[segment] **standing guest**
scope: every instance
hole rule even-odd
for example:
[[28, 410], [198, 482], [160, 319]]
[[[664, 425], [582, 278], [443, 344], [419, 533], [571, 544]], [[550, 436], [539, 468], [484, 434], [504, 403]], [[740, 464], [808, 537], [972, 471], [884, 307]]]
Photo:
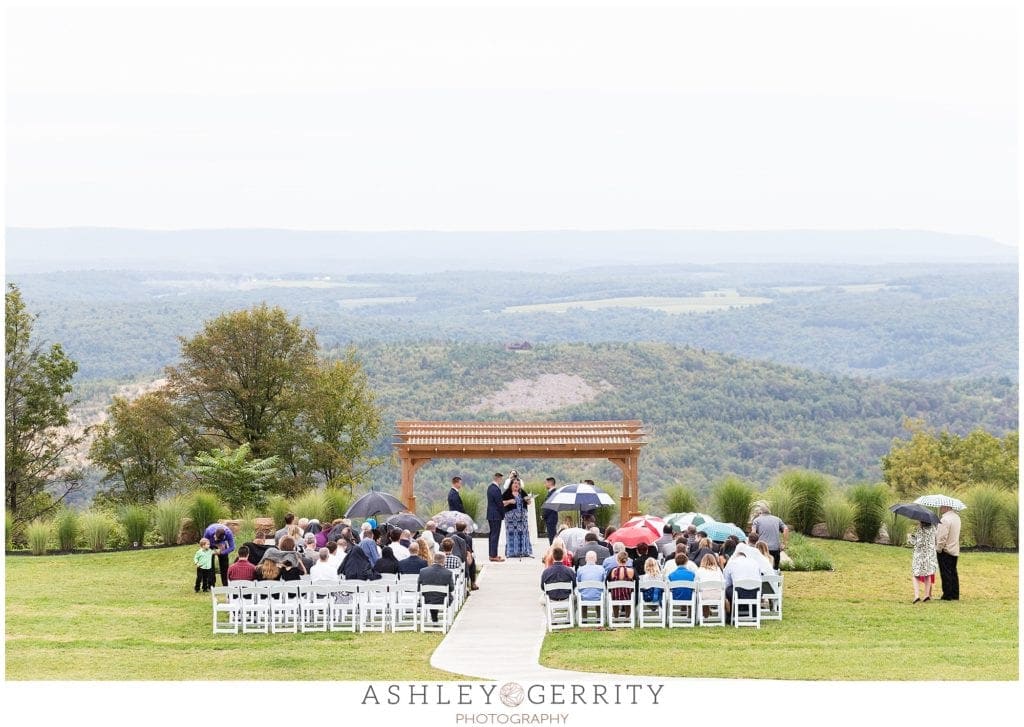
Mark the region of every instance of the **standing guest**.
[[460, 492], [462, 485], [462, 477], [456, 476], [451, 479], [451, 488], [448, 493], [447, 499], [449, 511], [459, 512], [464, 514], [466, 513]]
[[529, 529], [528, 519], [529, 515], [528, 508], [530, 497], [522, 488], [521, 481], [517, 473], [513, 470], [507, 487], [502, 496], [505, 513], [504, 518], [506, 529], [506, 558], [517, 557], [533, 557]]
[[391, 546], [385, 546], [382, 550], [382, 554], [373, 567], [374, 572], [381, 574], [395, 574], [399, 573], [399, 561], [395, 556]]
[[[584, 563], [577, 571], [577, 582], [603, 582], [605, 577], [605, 569], [597, 563], [597, 553], [589, 550], [585, 555]], [[603, 596], [603, 588], [581, 588], [578, 592], [580, 602], [599, 602]], [[586, 618], [588, 609], [584, 606], [581, 614]]]
[[330, 564], [330, 551], [325, 547], [319, 550], [318, 555], [318, 561], [310, 570], [311, 581], [315, 582], [319, 580], [333, 581], [337, 581], [337, 567]]
[[[445, 557], [441, 552], [433, 557], [433, 564], [422, 569], [418, 577], [418, 583], [421, 588], [425, 585], [433, 585], [447, 586], [448, 590], [447, 604], [451, 602], [454, 586], [454, 577], [452, 571], [445, 567]], [[434, 605], [446, 603], [445, 597], [439, 593], [427, 593], [422, 595], [423, 601], [428, 604]], [[430, 610], [432, 621], [437, 622], [437, 614], [436, 610]]]
[[[938, 565], [936, 547], [936, 527], [929, 523], [919, 522], [917, 527], [908, 536], [908, 540], [913, 547], [912, 564], [912, 576], [915, 599], [912, 603], [925, 602], [930, 600], [936, 572]], [[923, 600], [919, 597], [919, 583], [925, 583], [925, 596]]]
[[470, 590], [480, 590], [476, 583], [477, 575], [477, 568], [473, 548], [472, 537], [466, 532], [467, 524], [462, 521], [456, 522], [456, 531], [453, 539], [457, 541], [461, 540], [465, 544], [464, 555], [467, 577], [470, 583]]
[[199, 548], [194, 555], [193, 561], [196, 567], [196, 575], [194, 589], [197, 594], [201, 591], [206, 592], [215, 584], [215, 577], [213, 567], [213, 552], [210, 548], [210, 541], [206, 538], [202, 538], [199, 543]]
[[563, 561], [566, 554], [562, 548], [555, 546], [552, 550], [553, 563], [542, 572], [541, 579], [541, 588], [543, 592], [545, 586], [552, 583], [566, 583], [566, 589], [556, 589], [547, 594], [550, 599], [559, 601], [568, 600], [572, 594], [576, 579], [576, 575], [572, 568], [566, 565]]
[[427, 561], [420, 556], [422, 540], [411, 543], [409, 549], [410, 553], [409, 557], [403, 560], [398, 562], [398, 572], [401, 574], [417, 574], [428, 565]]
[[502, 490], [499, 484], [503, 477], [502, 473], [496, 472], [486, 492], [487, 502], [486, 518], [489, 526], [489, 561], [494, 562], [501, 562], [506, 559], [498, 554], [498, 548], [501, 526], [504, 521], [504, 506], [502, 502]]
[[247, 545], [243, 545], [239, 547], [236, 561], [228, 568], [228, 576], [229, 582], [241, 580], [254, 580], [255, 567], [248, 559], [249, 553], [249, 549]]
[[226, 586], [228, 581], [227, 574], [229, 563], [229, 554], [235, 550], [234, 535], [230, 528], [219, 523], [213, 523], [206, 528], [203, 537], [210, 541], [211, 547], [216, 551], [222, 586]]
[[951, 508], [947, 506], [940, 506], [941, 519], [936, 532], [936, 540], [937, 562], [941, 580], [942, 593], [941, 600], [959, 600], [959, 583], [957, 566], [958, 562], [961, 521], [959, 515]]
[[[633, 581], [635, 578], [635, 571], [627, 562], [628, 557], [624, 549], [617, 552], [615, 556], [616, 560], [616, 565], [610, 571], [607, 578], [607, 582], [624, 581]], [[622, 600], [629, 597], [631, 592], [628, 588], [613, 588], [610, 590], [611, 598], [617, 600]], [[617, 618], [624, 617], [631, 614], [631, 606], [614, 606], [613, 616]], [[615, 545], [622, 545], [620, 542]]]
[[752, 531], [758, 535], [758, 541], [766, 543], [773, 562], [773, 570], [779, 570], [781, 553], [788, 545], [789, 529], [781, 519], [771, 514], [769, 507], [762, 504], [757, 510], [757, 515], [751, 523]]
[[[549, 544], [553, 544], [557, 531], [558, 521], [558, 511], [550, 509], [543, 509], [543, 517]], [[554, 477], [547, 477], [545, 483], [547, 490], [545, 498], [545, 503], [550, 498], [556, 490], [556, 481]]]

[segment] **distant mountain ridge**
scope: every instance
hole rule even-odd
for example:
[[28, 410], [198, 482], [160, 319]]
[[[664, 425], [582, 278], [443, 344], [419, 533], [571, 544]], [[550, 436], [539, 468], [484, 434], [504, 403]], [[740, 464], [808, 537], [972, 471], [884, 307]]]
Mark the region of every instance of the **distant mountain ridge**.
[[9, 273], [94, 269], [223, 271], [246, 272], [271, 268], [284, 272], [422, 272], [475, 269], [520, 270], [564, 270], [603, 265], [711, 264], [724, 263], [878, 264], [895, 263], [1017, 263], [1017, 249], [984, 237], [913, 230], [820, 231], [816, 230], [746, 231], [658, 230], [585, 231], [581, 230], [526, 231], [384, 231], [378, 232], [257, 229], [138, 230], [118, 228], [6, 228], [6, 262]]

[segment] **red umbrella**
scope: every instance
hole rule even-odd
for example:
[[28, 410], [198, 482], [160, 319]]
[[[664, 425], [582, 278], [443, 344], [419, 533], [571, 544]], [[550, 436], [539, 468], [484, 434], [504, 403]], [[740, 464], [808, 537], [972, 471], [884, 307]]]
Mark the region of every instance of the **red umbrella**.
[[640, 524], [622, 527], [614, 531], [608, 538], [608, 543], [621, 542], [628, 547], [634, 547], [640, 543], [644, 543], [649, 545], [655, 542], [661, 535], [660, 531], [655, 531], [648, 525]]
[[666, 521], [663, 517], [644, 515], [638, 515], [623, 523], [621, 527], [631, 527], [637, 525], [642, 525], [652, 527], [657, 529], [659, 536], [663, 533]]

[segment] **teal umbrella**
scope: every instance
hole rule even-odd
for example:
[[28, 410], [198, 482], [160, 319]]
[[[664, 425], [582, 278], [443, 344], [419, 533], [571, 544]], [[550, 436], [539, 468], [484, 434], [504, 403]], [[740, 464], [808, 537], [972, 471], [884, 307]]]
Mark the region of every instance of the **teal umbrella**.
[[710, 522], [698, 526], [699, 530], [706, 532], [711, 541], [722, 542], [730, 535], [734, 535], [742, 541], [746, 539], [746, 534], [743, 530], [731, 523]]
[[664, 518], [666, 522], [672, 526], [674, 530], [684, 530], [691, 524], [697, 527], [710, 522], [715, 522], [714, 518], [706, 514], [694, 512], [687, 512], [685, 513], [674, 513], [669, 515]]

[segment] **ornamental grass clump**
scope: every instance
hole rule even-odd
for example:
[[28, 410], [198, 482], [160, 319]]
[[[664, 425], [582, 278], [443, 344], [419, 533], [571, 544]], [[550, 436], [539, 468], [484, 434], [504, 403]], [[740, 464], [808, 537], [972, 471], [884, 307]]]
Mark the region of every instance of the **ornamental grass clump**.
[[77, 545], [80, 529], [79, 515], [74, 511], [69, 509], [65, 509], [56, 517], [56, 527], [58, 546], [61, 551], [70, 552], [74, 550]]
[[45, 555], [48, 549], [51, 535], [51, 522], [40, 519], [31, 522], [26, 529], [26, 536], [30, 552], [34, 555]]
[[835, 539], [843, 539], [848, 531], [853, 527], [856, 515], [856, 509], [854, 505], [840, 495], [834, 493], [825, 502], [823, 508], [824, 523], [829, 537]]
[[964, 524], [969, 534], [969, 538], [977, 547], [992, 548], [999, 547], [1010, 538], [1004, 533], [1005, 508], [1006, 504], [1004, 491], [991, 485], [977, 485], [965, 494], [965, 499], [968, 506], [964, 514]]
[[[460, 494], [466, 514], [476, 522], [479, 518], [480, 509], [483, 502], [483, 493], [479, 491], [474, 491], [467, 488], [463, 487]], [[539, 502], [537, 506], [539, 509]]]
[[188, 509], [188, 516], [192, 523], [193, 529], [196, 534], [196, 543], [204, 531], [209, 525], [225, 517], [226, 508], [217, 496], [210, 492], [200, 491], [193, 494]]
[[744, 530], [748, 527], [751, 508], [756, 494], [752, 487], [736, 477], [727, 477], [714, 488], [711, 499], [713, 515], [721, 522], [732, 523]]
[[297, 520], [301, 518], [314, 519], [323, 522], [327, 508], [326, 500], [322, 491], [316, 489], [307, 491], [290, 501], [290, 512], [294, 513]]
[[163, 544], [167, 546], [176, 545], [181, 531], [182, 522], [188, 513], [188, 502], [183, 498], [178, 496], [165, 499], [157, 502], [154, 508], [154, 522], [156, 530]]
[[1004, 495], [1004, 518], [1005, 532], [1007, 532], [1014, 548], [1019, 548], [1019, 502], [1018, 493], [1014, 492], [1006, 492]]
[[781, 520], [792, 528], [791, 524], [795, 513], [796, 498], [789, 488], [779, 485], [770, 488], [764, 493], [763, 498], [769, 505], [772, 514], [780, 518]]
[[790, 527], [799, 532], [810, 535], [815, 525], [822, 520], [825, 500], [830, 490], [830, 484], [825, 475], [817, 472], [801, 470], [792, 470], [780, 476], [778, 484], [790, 490], [793, 497], [792, 516], [789, 522]]
[[325, 510], [322, 523], [326, 525], [338, 518], [343, 518], [351, 502], [351, 494], [347, 491], [343, 489], [335, 487], [326, 487], [323, 493]]
[[285, 517], [288, 512], [292, 512], [290, 503], [283, 497], [279, 495], [274, 495], [267, 499], [266, 509], [268, 516], [273, 519], [275, 528], [280, 528], [285, 526]]
[[888, 500], [888, 488], [883, 484], [860, 484], [851, 488], [846, 495], [855, 508], [855, 514], [854, 527], [858, 540], [862, 542], [873, 543], [878, 537], [885, 517]]
[[903, 546], [907, 544], [907, 537], [913, 525], [913, 521], [900, 515], [890, 512], [886, 512], [884, 522], [889, 538], [889, 544], [895, 546]]
[[148, 508], [138, 505], [125, 505], [119, 513], [119, 520], [124, 530], [128, 542], [132, 548], [139, 548], [144, 544], [146, 532], [150, 529], [151, 514]]
[[665, 513], [676, 513], [697, 512], [699, 509], [699, 501], [695, 492], [691, 489], [683, 485], [676, 485], [669, 487], [664, 493]]
[[94, 552], [103, 551], [107, 546], [114, 524], [109, 515], [99, 511], [87, 511], [80, 517], [80, 523], [84, 544]]

